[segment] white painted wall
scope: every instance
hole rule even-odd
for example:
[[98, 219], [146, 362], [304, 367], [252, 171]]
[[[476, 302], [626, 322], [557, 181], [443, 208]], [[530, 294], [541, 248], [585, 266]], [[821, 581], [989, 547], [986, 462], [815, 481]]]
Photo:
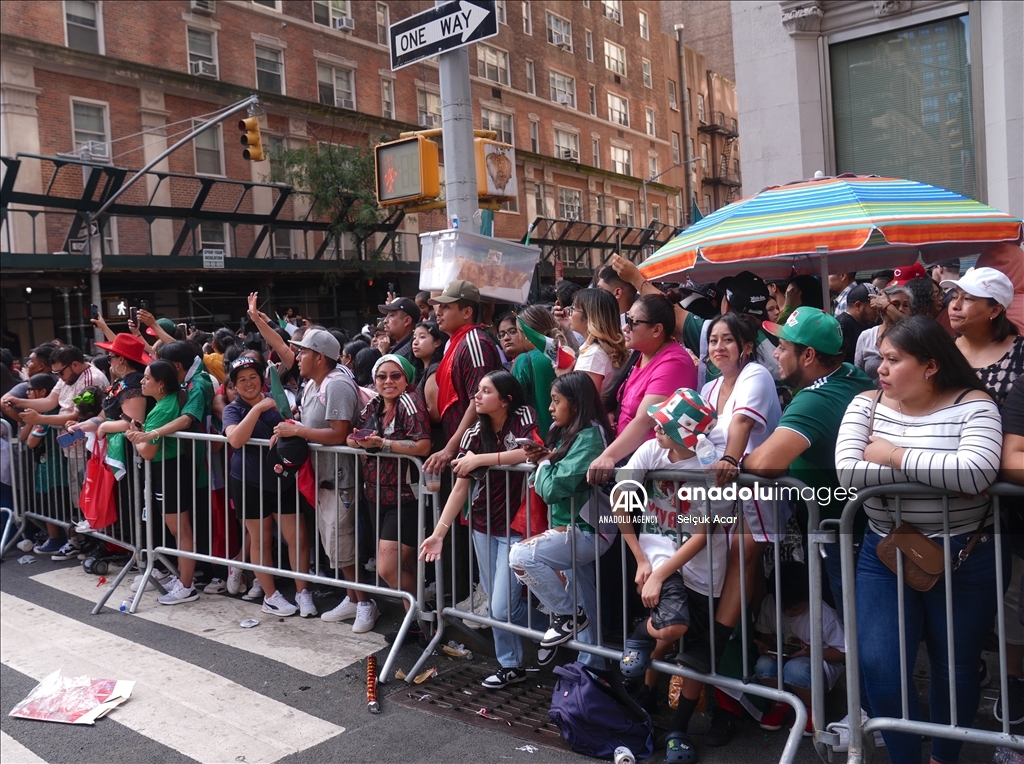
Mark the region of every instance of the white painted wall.
[[988, 205], [1024, 218], [1024, 2], [980, 2], [981, 32], [984, 43], [982, 62], [984, 77], [984, 112]]

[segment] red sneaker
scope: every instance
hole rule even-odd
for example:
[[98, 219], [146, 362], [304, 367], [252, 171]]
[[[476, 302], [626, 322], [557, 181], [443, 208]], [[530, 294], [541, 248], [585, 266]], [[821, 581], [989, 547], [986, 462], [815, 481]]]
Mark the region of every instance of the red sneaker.
[[776, 701], [762, 717], [760, 721], [760, 727], [765, 730], [772, 731], [780, 730], [784, 723], [790, 707], [782, 702]]
[[803, 733], [803, 737], [813, 737], [814, 731], [813, 722], [811, 714], [809, 708], [807, 711], [807, 721]]

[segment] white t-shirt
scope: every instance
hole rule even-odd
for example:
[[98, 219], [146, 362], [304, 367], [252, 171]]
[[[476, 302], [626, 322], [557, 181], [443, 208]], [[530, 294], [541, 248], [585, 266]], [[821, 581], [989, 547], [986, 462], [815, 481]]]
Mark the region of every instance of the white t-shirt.
[[596, 342], [580, 350], [574, 367], [575, 371], [587, 371], [597, 374], [603, 375], [602, 384], [599, 393], [603, 395], [610, 388], [614, 381], [615, 369], [611, 359], [605, 350]]
[[[808, 646], [811, 641], [810, 607], [801, 614], [792, 618], [782, 613], [782, 627], [783, 643], [800, 647]], [[843, 627], [834, 609], [822, 601], [822, 626], [823, 646], [837, 649], [845, 654], [845, 637]], [[776, 634], [776, 607], [774, 595], [769, 593], [762, 601], [761, 610], [755, 626], [756, 632], [764, 634]], [[824, 661], [824, 673], [830, 689], [845, 669], [844, 663], [835, 664]]]
[[81, 394], [87, 387], [94, 386], [100, 388], [104, 395], [110, 385], [105, 375], [91, 364], [85, 364], [86, 368], [76, 381], [68, 386], [62, 379], [58, 380], [54, 388], [57, 392], [61, 415], [73, 413], [77, 410], [73, 399]]
[[719, 397], [723, 384], [723, 378], [719, 377], [703, 386], [700, 394], [718, 411], [718, 421], [708, 436], [719, 455], [724, 453], [731, 420], [737, 412], [755, 421], [743, 454], [749, 453], [766, 440], [776, 428], [782, 414], [774, 380], [768, 370], [759, 363], [747, 363], [741, 371], [729, 399], [723, 405], [719, 405]]
[[[690, 514], [705, 515], [705, 509], [678, 498], [678, 488], [687, 483], [682, 482], [645, 479], [648, 472], [658, 470], [701, 470], [697, 456], [677, 462], [671, 461], [667, 450], [659, 446], [656, 440], [648, 440], [641, 445], [617, 475], [617, 480], [630, 479], [643, 483], [647, 491], [649, 515], [644, 516], [646, 521], [638, 533], [638, 541], [653, 570], [664, 563], [691, 537], [694, 526], [686, 521]], [[713, 577], [715, 598], [721, 595], [728, 559], [728, 540], [725, 528], [716, 525], [710, 539], [713, 576], [709, 572], [707, 547], [700, 551], [681, 568], [684, 582], [691, 589], [706, 596]], [[711, 513], [718, 509], [727, 514], [731, 514], [732, 502], [711, 502]]]

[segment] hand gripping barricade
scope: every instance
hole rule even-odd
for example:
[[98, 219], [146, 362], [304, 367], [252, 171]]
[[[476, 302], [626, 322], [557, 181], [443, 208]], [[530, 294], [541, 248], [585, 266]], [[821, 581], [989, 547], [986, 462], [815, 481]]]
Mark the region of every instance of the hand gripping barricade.
[[[872, 759], [874, 732], [888, 731], [990, 746], [1004, 746], [1019, 750], [1024, 749], [1024, 737], [1010, 732], [1009, 713], [1005, 713], [997, 731], [972, 727], [974, 719], [958, 718], [957, 699], [959, 689], [955, 671], [947, 671], [947, 688], [931, 686], [931, 702], [948, 700], [948, 723], [928, 722], [911, 719], [917, 689], [908, 678], [916, 660], [917, 645], [908, 651], [906, 641], [907, 628], [906, 609], [908, 598], [916, 596], [914, 590], [904, 585], [907, 562], [902, 551], [897, 556], [896, 578], [901, 715], [885, 717], [873, 710], [872, 717], [863, 722], [856, 712], [850, 714], [848, 762], [859, 764]], [[863, 489], [844, 508], [839, 526], [847, 646], [846, 659], [847, 677], [858, 677], [862, 669], [862, 645], [858, 643], [856, 578], [857, 570], [854, 541], [854, 520], [866, 501], [875, 497], [886, 497], [895, 527], [900, 524], [903, 501], [909, 498], [931, 498], [942, 504], [943, 530], [940, 539], [944, 560], [943, 571], [932, 592], [945, 598], [945, 641], [947, 666], [955, 666], [954, 611], [954, 582], [959, 564], [968, 554], [963, 550], [954, 555], [954, 540], [950, 533], [949, 501], [952, 495], [923, 484], [900, 485], [898, 495], [890, 485]], [[1024, 487], [1007, 483], [995, 483], [986, 490], [992, 501], [991, 517], [995, 522], [981, 539], [994, 547], [995, 575], [991, 583], [995, 593], [999, 649], [999, 693], [1003, 709], [1008, 709], [1006, 638], [1003, 596], [1007, 584], [1002, 563], [1008, 555], [1008, 542], [1002, 529], [1009, 512], [1019, 512], [1024, 498]], [[855, 681], [847, 681], [848, 709], [858, 709], [862, 707], [861, 684]], [[816, 747], [822, 752], [838, 744], [838, 736], [830, 731], [818, 731], [815, 736]], [[825, 520], [818, 535], [826, 540], [833, 539], [836, 521]]]
[[[413, 677], [450, 630], [463, 630], [463, 624], [472, 623], [492, 628], [497, 649], [510, 638], [540, 641], [547, 626], [531, 588], [521, 610], [515, 608], [520, 584], [515, 574], [507, 576], [495, 562], [495, 557], [507, 558], [511, 545], [522, 536], [510, 529], [517, 512], [525, 513], [526, 539], [533, 537], [533, 491], [510, 497], [508, 480], [502, 480], [505, 489], [503, 517], [492, 514], [491, 482], [504, 473], [534, 471], [530, 465], [491, 467], [477, 479], [486, 499], [486, 511], [477, 526], [492, 542], [483, 544], [454, 523], [443, 556], [436, 561], [437, 631], [409, 676]], [[582, 549], [582, 534], [564, 532], [569, 560], [564, 574], [574, 610], [581, 603], [588, 612], [590, 626], [562, 647], [581, 652], [581, 661], [601, 665], [606, 659], [617, 663], [623, 656], [623, 638], [629, 635], [630, 614], [627, 591], [634, 586], [627, 573], [627, 547], [624, 539], [610, 540], [603, 523], [584, 509], [582, 515], [590, 520], [597, 532], [588, 535], [594, 548]], [[732, 540], [739, 545], [742, 652], [742, 677], [737, 679], [717, 673], [701, 674], [674, 662], [651, 660], [650, 667], [660, 672], [702, 681], [740, 696], [746, 694], [786, 704], [794, 710], [796, 719], [780, 757], [780, 762], [793, 762], [807, 721], [807, 711], [801, 699], [782, 689], [783, 652], [781, 628], [777, 630], [777, 688], [757, 683], [753, 676], [753, 657], [749, 654], [745, 541], [744, 533], [736, 533]], [[774, 490], [784, 488], [806, 501], [811, 529], [818, 526], [819, 508], [806, 485], [791, 478], [767, 479], [741, 474], [736, 488], [759, 489], [775, 497], [762, 507], [778, 519], [783, 511], [785, 494]], [[673, 497], [683, 484], [706, 486], [704, 473], [696, 469], [647, 472], [646, 479], [657, 483]], [[821, 624], [821, 590], [820, 563], [812, 552], [808, 555], [811, 624]], [[715, 568], [712, 543], [697, 554], [706, 555], [709, 622], [713, 628], [715, 608]], [[482, 583], [488, 600], [485, 612], [474, 606], [473, 592], [477, 583]], [[811, 664], [818, 664], [821, 683], [822, 641], [811, 640]], [[780, 559], [782, 534], [776, 534], [770, 545], [775, 562]], [[738, 505], [726, 502], [715, 505], [735, 517], [742, 513]], [[776, 598], [775, 624], [782, 624], [781, 600]], [[713, 634], [709, 634], [712, 667], [717, 666]], [[496, 598], [488, 588], [504, 588], [504, 596]], [[776, 588], [780, 585], [780, 565], [774, 564]], [[484, 570], [477, 582], [466, 571]], [[474, 640], [472, 632], [462, 631], [459, 639]], [[442, 507], [435, 505], [434, 519], [439, 518]], [[465, 517], [471, 529], [474, 525], [474, 516]], [[815, 690], [824, 698], [823, 685]], [[579, 511], [573, 503], [573, 517]], [[454, 604], [468, 594], [468, 600]], [[613, 591], [621, 590], [621, 600]], [[592, 583], [593, 591], [584, 591]]]
[[[112, 523], [103, 528], [96, 529], [82, 523], [84, 517], [80, 507], [83, 480], [90, 454], [81, 440], [66, 449], [57, 443], [57, 429], [48, 427], [34, 448], [18, 439], [15, 430], [7, 421], [3, 421], [2, 430], [5, 446], [3, 459], [8, 460], [14, 507], [4, 508], [5, 518], [0, 552], [6, 553], [22, 536], [26, 538], [35, 529], [30, 520], [59, 526], [69, 534], [73, 529], [80, 538], [88, 538], [121, 549], [130, 556], [110, 586], [103, 588], [102, 593], [91, 613], [98, 614], [119, 584], [138, 561], [143, 550], [139, 542], [142, 535], [138, 510], [142, 503], [143, 487], [142, 461], [136, 457], [116, 473], [120, 478], [113, 489], [117, 515]], [[105, 565], [90, 568], [99, 573]], [[102, 550], [94, 560], [104, 558]]]
[[[168, 557], [221, 565], [405, 601], [407, 608], [394, 647], [400, 647], [411, 626], [420, 615], [424, 594], [422, 563], [418, 575], [398, 567], [397, 589], [389, 586], [376, 574], [363, 573], [358, 550], [370, 540], [376, 550], [381, 526], [380, 477], [384, 470], [377, 468], [376, 503], [364, 502], [359, 485], [362, 472], [355, 462], [359, 458], [396, 461], [395, 471], [416, 486], [422, 463], [417, 457], [368, 452], [348, 447], [310, 445], [309, 470], [282, 488], [273, 472], [266, 471], [268, 440], [250, 439], [243, 448], [258, 450], [256, 475], [243, 457], [241, 478], [231, 487], [229, 447], [225, 436], [194, 433], [178, 433], [163, 439], [161, 448], [170, 450], [172, 442], [178, 458], [145, 461], [145, 502], [143, 512], [146, 529], [147, 564], [143, 576], [163, 592], [163, 587], [152, 577], [154, 561], [158, 558], [177, 574]], [[415, 491], [416, 543], [423, 541], [425, 491]], [[346, 580], [341, 572], [343, 554], [355, 554], [355, 580]], [[378, 683], [386, 683], [398, 653], [393, 647], [379, 673]], [[306, 513], [300, 508], [304, 498], [318, 518], [314, 528], [306, 530]], [[403, 518], [402, 499], [399, 491], [398, 534], [402, 539], [402, 522], [413, 522], [408, 512]], [[338, 484], [343, 474], [355, 481], [351, 487]], [[277, 533], [265, 521], [276, 515]], [[130, 612], [138, 611], [140, 596], [131, 603]], [[230, 532], [240, 524], [240, 539]], [[202, 465], [210, 465], [209, 478], [204, 481], [206, 469]], [[256, 560], [244, 550], [255, 550]], [[314, 560], [308, 568], [310, 550]]]

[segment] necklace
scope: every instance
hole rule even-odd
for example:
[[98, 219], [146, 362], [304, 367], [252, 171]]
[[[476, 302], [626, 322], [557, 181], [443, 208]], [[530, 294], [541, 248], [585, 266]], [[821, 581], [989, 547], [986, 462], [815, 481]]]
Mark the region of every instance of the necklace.
[[[901, 437], [906, 436], [906, 422], [904, 418], [901, 401], [897, 401], [898, 410], [900, 415], [902, 428]], [[926, 416], [931, 413], [939, 401], [939, 397], [936, 397], [929, 408], [924, 413], [918, 416]]]

